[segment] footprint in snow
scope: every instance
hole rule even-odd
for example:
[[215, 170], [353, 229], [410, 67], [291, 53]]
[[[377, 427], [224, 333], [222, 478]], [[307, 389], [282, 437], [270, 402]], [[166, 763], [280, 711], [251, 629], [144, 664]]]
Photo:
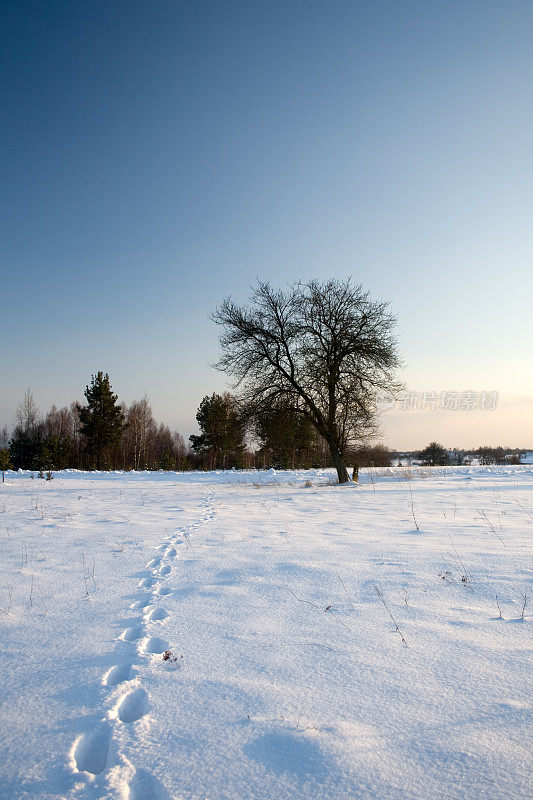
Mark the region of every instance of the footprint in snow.
[[103, 678], [102, 683], [109, 686], [116, 685], [124, 681], [129, 680], [131, 672], [131, 664], [126, 663], [124, 664], [118, 664], [110, 668]]
[[162, 577], [167, 577], [170, 573], [172, 568], [168, 565], [164, 565], [166, 566], [161, 567], [159, 571], [159, 575]]
[[106, 768], [111, 734], [109, 726], [106, 722], [101, 722], [90, 732], [84, 734], [79, 738], [75, 744], [72, 754], [76, 767], [79, 772], [87, 772], [96, 775], [100, 774]]
[[139, 647], [139, 653], [144, 654], [161, 654], [170, 648], [167, 640], [160, 637], [153, 636], [153, 637], [144, 638]]
[[139, 588], [149, 588], [153, 587], [156, 582], [156, 579], [152, 576], [144, 578], [139, 584], [138, 583]]
[[148, 612], [146, 616], [146, 620], [151, 622], [158, 621], [162, 621], [168, 617], [168, 612], [161, 608], [154, 608]]
[[161, 562], [161, 557], [156, 557], [152, 559], [146, 564], [147, 568], [151, 569], [159, 566]]
[[171, 594], [172, 590], [170, 588], [165, 586], [161, 586], [156, 590], [156, 594], [160, 596], [166, 596], [170, 594]]
[[128, 786], [127, 796], [128, 800], [169, 800], [169, 795], [162, 783], [147, 771], [142, 769], [136, 769], [135, 773]]
[[152, 598], [151, 594], [146, 594], [141, 598], [130, 605], [130, 610], [141, 610], [152, 604]]
[[120, 637], [123, 641], [131, 642], [135, 641], [139, 639], [143, 636], [144, 632], [142, 625], [136, 625], [131, 627], [126, 628], [122, 633]]
[[165, 553], [165, 556], [169, 558], [174, 558], [177, 554], [177, 552], [175, 548], [174, 547], [170, 547]]
[[149, 709], [149, 701], [147, 693], [141, 686], [129, 692], [121, 698], [117, 707], [116, 712], [118, 717], [122, 722], [127, 723], [135, 722], [147, 713]]

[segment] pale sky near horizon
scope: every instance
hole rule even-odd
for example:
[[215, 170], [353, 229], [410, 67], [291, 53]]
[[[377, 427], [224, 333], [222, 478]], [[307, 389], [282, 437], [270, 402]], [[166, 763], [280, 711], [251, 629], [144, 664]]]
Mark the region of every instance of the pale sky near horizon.
[[16, 406], [29, 385], [42, 411], [82, 399], [84, 388], [95, 371], [109, 372], [114, 389], [127, 404], [147, 392], [157, 419], [187, 435], [195, 430], [195, 412], [203, 396], [230, 386], [210, 365], [218, 359], [217, 330], [207, 317], [227, 294], [243, 302], [257, 277], [278, 285], [297, 279], [351, 276], [375, 297], [389, 301], [398, 321], [400, 351], [406, 366], [401, 376], [422, 404], [423, 393], [498, 392], [496, 410], [394, 410], [383, 414], [383, 442], [398, 449], [420, 448], [432, 440], [459, 447], [499, 444], [533, 449], [532, 260], [533, 1], [527, 0], [442, 0], [353, 2], [234, 2], [6, 0], [2, 5], [0, 62], [3, 85], [1, 144], [2, 171], [0, 256], [2, 312], [0, 426], [14, 424]]

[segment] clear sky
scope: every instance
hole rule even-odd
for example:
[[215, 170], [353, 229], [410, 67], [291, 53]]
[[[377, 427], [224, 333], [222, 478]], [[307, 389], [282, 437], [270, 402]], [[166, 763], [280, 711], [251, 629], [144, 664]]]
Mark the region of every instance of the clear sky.
[[0, 350], [0, 425], [13, 424], [16, 405], [29, 385], [42, 411], [80, 399], [92, 372], [107, 371], [120, 398], [128, 403], [147, 392], [156, 417], [187, 435], [195, 429], [194, 414], [203, 396], [226, 387], [225, 378], [209, 366], [218, 358], [217, 331], [207, 316], [226, 294], [243, 301], [258, 276], [278, 285], [290, 280], [352, 276], [376, 297], [389, 300], [398, 320], [400, 347], [406, 366], [403, 378], [414, 392], [499, 391], [496, 411], [394, 411], [384, 415], [384, 442], [396, 448], [418, 448], [432, 439], [459, 446], [499, 443], [533, 448], [532, 294], [533, 1], [520, 0], [224, 1], [3, 0], [0, 32], [2, 89], [0, 249], [2, 342]]

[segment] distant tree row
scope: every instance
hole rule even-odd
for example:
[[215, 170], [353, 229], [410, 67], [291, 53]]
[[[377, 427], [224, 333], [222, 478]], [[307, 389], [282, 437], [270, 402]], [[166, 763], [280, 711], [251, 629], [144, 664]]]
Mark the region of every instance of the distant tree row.
[[[240, 403], [229, 392], [222, 395], [214, 394], [203, 398], [196, 417], [202, 434], [190, 436], [191, 445], [194, 452], [202, 461], [202, 466], [207, 469], [249, 466], [260, 468], [273, 467], [279, 469], [325, 468], [334, 465], [329, 445], [309, 421], [290, 406], [285, 406], [279, 402], [271, 407], [262, 407], [251, 412], [249, 405]], [[382, 445], [346, 450], [346, 456], [351, 465], [368, 466], [387, 466], [390, 462], [390, 451]], [[253, 451], [246, 448], [246, 440]]]
[[[253, 467], [287, 469], [332, 466], [331, 449], [310, 422], [292, 409], [279, 404], [250, 416], [249, 410], [228, 393], [205, 396], [201, 402], [196, 417], [201, 433], [190, 436], [189, 448], [179, 433], [155, 421], [147, 396], [128, 405], [120, 403], [112, 388], [108, 374], [99, 371], [85, 388], [85, 404], [75, 403], [61, 409], [53, 405], [43, 419], [29, 388], [16, 409], [17, 424], [10, 437], [6, 428], [0, 434], [0, 469], [58, 470], [68, 468], [86, 469], [165, 470], [218, 469]], [[390, 463], [390, 450], [380, 445], [349, 451], [347, 457], [351, 464], [362, 466], [383, 466]]]
[[8, 452], [10, 461], [14, 468], [33, 469], [62, 469], [67, 468], [90, 469], [177, 469], [192, 468], [187, 463], [187, 451], [182, 436], [165, 425], [156, 423], [147, 397], [128, 405], [118, 403], [118, 396], [113, 393], [108, 375], [98, 371], [85, 390], [86, 404], [72, 403], [70, 407], [59, 408], [55, 406], [42, 418], [29, 388], [17, 409], [17, 424], [10, 438], [5, 428], [0, 438], [1, 449]]
[[437, 442], [431, 442], [427, 447], [419, 451], [412, 451], [408, 454], [393, 452], [389, 454], [393, 461], [404, 459], [406, 456], [422, 464], [430, 466], [455, 465], [471, 464], [474, 460], [484, 464], [519, 464], [521, 455], [527, 448], [511, 448], [500, 446], [482, 446], [468, 451], [456, 448], [449, 450]]
[[330, 461], [326, 446], [306, 420], [296, 416], [290, 408], [273, 408], [262, 414], [251, 416], [245, 406], [240, 405], [231, 394], [205, 396], [200, 405], [196, 418], [202, 434], [190, 436], [192, 449], [208, 469], [242, 466], [246, 451], [246, 436], [255, 447], [253, 458], [255, 467], [300, 468], [329, 465]]
[[[323, 468], [333, 466], [330, 447], [307, 418], [281, 403], [250, 412], [250, 408], [228, 393], [205, 396], [201, 402], [196, 417], [201, 433], [189, 437], [189, 447], [179, 433], [155, 421], [147, 396], [128, 405], [118, 403], [118, 396], [113, 392], [108, 374], [97, 372], [85, 390], [86, 404], [75, 403], [59, 409], [55, 406], [42, 418], [29, 388], [17, 408], [15, 428], [10, 438], [6, 427], [0, 433], [0, 471], [15, 468], [38, 470], [82, 469], [169, 470], [248, 468], [275, 468], [280, 469]], [[428, 466], [468, 463], [474, 458], [484, 463], [519, 463], [520, 451], [502, 447], [482, 447], [470, 451], [448, 450], [437, 442], [431, 442], [425, 449], [411, 452], [409, 456]], [[348, 448], [345, 452], [346, 463], [352, 467], [384, 467], [403, 456], [380, 444]]]

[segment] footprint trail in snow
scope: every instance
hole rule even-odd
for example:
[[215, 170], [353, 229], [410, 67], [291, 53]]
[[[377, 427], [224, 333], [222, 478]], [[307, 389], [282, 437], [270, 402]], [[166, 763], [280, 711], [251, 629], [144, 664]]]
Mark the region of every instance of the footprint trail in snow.
[[[138, 619], [133, 619], [117, 638], [117, 663], [109, 667], [101, 679], [101, 684], [110, 690], [106, 717], [76, 739], [71, 748], [69, 761], [73, 772], [86, 778], [90, 782], [113, 768], [113, 786], [117, 781], [117, 771], [122, 772], [121, 789], [126, 798], [141, 800], [158, 800], [168, 796], [159, 781], [146, 770], [136, 769], [120, 750], [111, 748], [116, 724], [132, 728], [134, 736], [140, 735], [135, 725], [149, 716], [150, 708], [149, 687], [142, 686], [136, 668], [149, 660], [161, 661], [161, 655], [171, 647], [168, 640], [160, 634], [170, 614], [161, 604], [173, 591], [168, 584], [173, 572], [173, 564], [191, 535], [214, 516], [211, 494], [202, 503], [200, 517], [169, 536], [156, 548], [158, 554], [148, 561], [137, 586], [140, 594], [128, 608], [139, 615]], [[106, 793], [104, 784], [101, 792]]]

